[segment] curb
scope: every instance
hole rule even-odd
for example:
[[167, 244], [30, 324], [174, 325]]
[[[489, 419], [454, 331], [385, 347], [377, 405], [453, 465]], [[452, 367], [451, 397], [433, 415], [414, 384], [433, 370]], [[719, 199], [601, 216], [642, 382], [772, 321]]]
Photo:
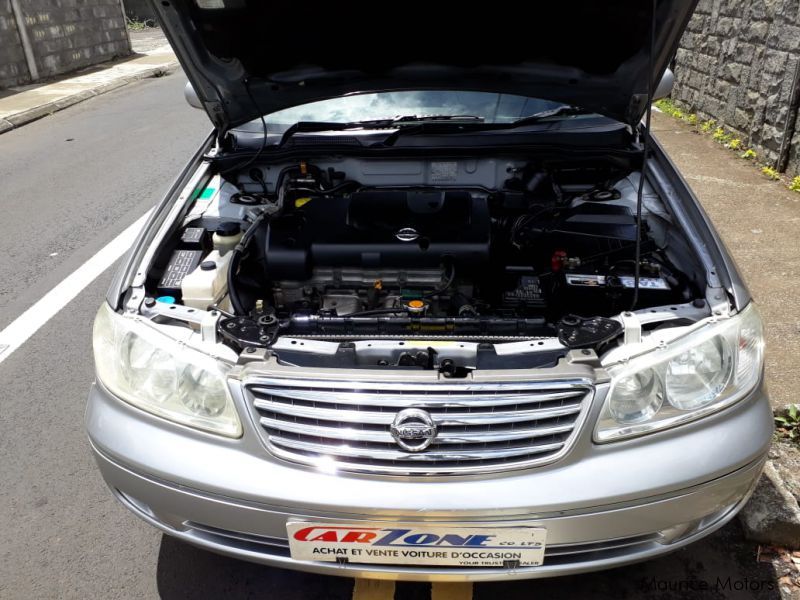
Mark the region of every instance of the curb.
[[771, 448], [761, 476], [748, 502], [738, 515], [746, 538], [757, 543], [796, 551], [800, 549], [800, 467], [800, 449], [784, 441], [776, 441]]
[[163, 76], [170, 74], [178, 69], [179, 65], [177, 59], [170, 62], [146, 69], [135, 74], [121, 77], [88, 90], [84, 90], [60, 99], [45, 103], [7, 117], [0, 120], [0, 134], [20, 127], [26, 124], [52, 114], [89, 99], [123, 87], [131, 83], [144, 79]]

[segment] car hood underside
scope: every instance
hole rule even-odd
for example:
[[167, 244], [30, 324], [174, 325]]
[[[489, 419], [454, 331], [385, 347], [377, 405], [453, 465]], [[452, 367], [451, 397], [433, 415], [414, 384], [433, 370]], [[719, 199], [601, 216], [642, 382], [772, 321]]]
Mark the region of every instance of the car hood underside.
[[[656, 85], [671, 58], [697, 1], [626, 0], [610, 3], [581, 0], [531, 4], [495, 3], [479, 11], [457, 2], [405, 2], [392, 12], [366, 10], [364, 4], [319, 2], [288, 3], [257, 0], [176, 0], [154, 3], [164, 29], [184, 69], [214, 125], [222, 132], [268, 113], [293, 106], [353, 93], [425, 89], [491, 91], [557, 100], [633, 124], [639, 121], [645, 109], [649, 82]], [[650, 58], [650, 30], [655, 25], [652, 62]]]

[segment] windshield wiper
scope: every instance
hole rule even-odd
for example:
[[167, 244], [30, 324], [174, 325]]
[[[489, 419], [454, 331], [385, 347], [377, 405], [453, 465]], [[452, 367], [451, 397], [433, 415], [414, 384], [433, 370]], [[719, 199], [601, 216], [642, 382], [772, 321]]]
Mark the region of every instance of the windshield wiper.
[[542, 111], [517, 119], [509, 124], [510, 128], [536, 123], [554, 117], [583, 115], [592, 113], [580, 107], [568, 105], [563, 105], [552, 109]]
[[484, 123], [484, 118], [480, 116], [467, 114], [447, 115], [406, 115], [389, 118], [357, 121], [346, 124], [346, 128], [388, 128], [421, 124], [428, 123], [448, 123], [459, 124]]
[[[453, 125], [457, 123], [460, 127], [445, 130], [449, 132], [456, 131], [485, 131], [490, 132], [511, 130], [541, 122], [554, 117], [593, 114], [592, 112], [575, 106], [563, 105], [553, 109], [539, 112], [510, 122], [500, 123], [485, 123], [482, 117], [475, 121], [454, 121], [449, 124]], [[419, 133], [439, 133], [437, 126], [441, 121], [421, 121], [412, 123], [414, 127], [398, 128], [384, 141], [384, 145], [392, 145], [400, 136]]]
[[412, 124], [432, 122], [439, 123], [483, 123], [485, 119], [481, 116], [464, 114], [458, 114], [456, 115], [425, 115], [423, 116], [409, 115], [393, 118], [392, 123], [401, 125], [406, 124]]
[[315, 132], [357, 130], [392, 128], [401, 128], [428, 124], [461, 126], [465, 125], [480, 124], [484, 123], [484, 118], [476, 115], [404, 115], [398, 117], [347, 122], [329, 122], [301, 121], [290, 126], [282, 135], [277, 146], [283, 146], [294, 134], [302, 132]]
[[282, 146], [295, 134], [301, 132], [312, 132], [381, 129], [395, 129], [383, 143], [390, 146], [401, 135], [423, 133], [456, 132], [468, 130], [508, 130], [533, 124], [557, 117], [590, 114], [592, 112], [575, 106], [563, 105], [556, 108], [532, 114], [507, 123], [486, 123], [484, 118], [476, 115], [407, 115], [390, 118], [355, 121], [351, 122], [298, 122], [292, 125], [284, 132], [277, 146]]

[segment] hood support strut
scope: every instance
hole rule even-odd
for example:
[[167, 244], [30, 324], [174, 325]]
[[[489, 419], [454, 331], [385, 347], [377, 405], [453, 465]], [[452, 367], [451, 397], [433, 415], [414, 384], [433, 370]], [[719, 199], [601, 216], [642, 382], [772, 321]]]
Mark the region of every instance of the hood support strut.
[[647, 102], [645, 116], [645, 123], [642, 133], [642, 144], [643, 152], [639, 183], [637, 191], [636, 223], [637, 225], [635, 250], [634, 283], [633, 297], [630, 310], [635, 310], [638, 301], [640, 281], [643, 198], [644, 186], [647, 173], [652, 107], [654, 88], [652, 77], [655, 47], [656, 13], [657, 0], [651, 0], [651, 13], [648, 56], [648, 70], [649, 76], [647, 84]]

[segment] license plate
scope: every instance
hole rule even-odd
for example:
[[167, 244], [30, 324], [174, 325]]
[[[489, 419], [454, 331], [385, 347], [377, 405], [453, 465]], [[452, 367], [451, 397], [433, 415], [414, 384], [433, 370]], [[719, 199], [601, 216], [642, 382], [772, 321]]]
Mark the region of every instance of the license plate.
[[340, 524], [305, 522], [287, 522], [287, 528], [291, 557], [296, 560], [353, 563], [365, 563], [478, 567], [508, 567], [539, 566], [543, 562], [546, 536], [545, 528], [524, 526], [504, 527], [481, 526], [477, 527], [380, 523]]

